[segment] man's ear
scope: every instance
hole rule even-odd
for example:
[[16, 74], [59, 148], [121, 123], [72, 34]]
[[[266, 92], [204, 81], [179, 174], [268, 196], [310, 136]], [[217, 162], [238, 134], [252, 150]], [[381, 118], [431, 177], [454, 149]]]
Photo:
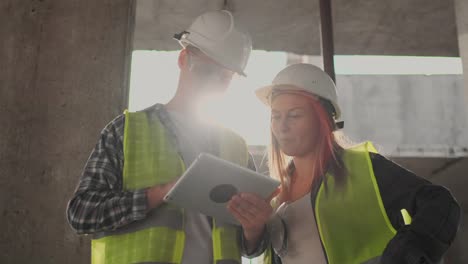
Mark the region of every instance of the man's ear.
[[184, 49], [180, 51], [178, 59], [178, 65], [180, 69], [181, 70], [187, 66], [188, 60], [188, 50], [186, 49]]

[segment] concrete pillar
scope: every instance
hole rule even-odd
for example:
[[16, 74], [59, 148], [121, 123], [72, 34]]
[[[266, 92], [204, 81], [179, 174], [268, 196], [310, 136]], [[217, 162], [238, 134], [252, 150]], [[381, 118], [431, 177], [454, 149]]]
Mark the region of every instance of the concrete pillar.
[[132, 33], [134, 14], [134, 1], [120, 0], [33, 0], [29, 1], [1, 0], [0, 7], [0, 118], [2, 124], [0, 130], [0, 263], [89, 263], [89, 239], [77, 237], [67, 225], [65, 215], [66, 203], [79, 179], [81, 170], [104, 125], [123, 110], [126, 106]]
[[458, 40], [460, 56], [462, 60], [464, 74], [465, 90], [465, 96], [467, 104], [467, 113], [468, 111], [468, 53], [468, 1], [464, 0], [455, 0], [455, 9], [456, 15], [458, 36]]
[[[456, 189], [455, 185], [462, 186], [459, 191], [455, 194], [460, 202], [464, 213], [462, 216], [462, 224], [456, 242], [449, 253], [453, 263], [468, 263], [468, 253], [466, 250], [466, 245], [468, 241], [468, 195], [466, 191], [468, 185], [466, 169], [463, 172], [464, 179], [458, 179], [451, 184]], [[455, 12], [457, 25], [459, 49], [461, 60], [462, 58], [465, 95], [466, 103], [466, 115], [468, 118], [468, 1], [464, 0], [454, 0]], [[441, 181], [451, 181], [448, 179], [441, 179]], [[449, 189], [452, 186], [448, 185]], [[464, 132], [468, 133], [468, 131]]]

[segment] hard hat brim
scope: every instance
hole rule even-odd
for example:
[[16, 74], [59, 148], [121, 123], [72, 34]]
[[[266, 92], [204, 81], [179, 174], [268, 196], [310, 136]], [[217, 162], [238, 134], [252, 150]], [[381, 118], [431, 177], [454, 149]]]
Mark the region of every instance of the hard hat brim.
[[[255, 90], [255, 93], [258, 99], [264, 104], [269, 107], [271, 107], [271, 95], [273, 91], [273, 90], [290, 91], [301, 91], [309, 93], [312, 95], [316, 96], [318, 95], [314, 94], [307, 90], [300, 87], [298, 87], [292, 84], [274, 84], [262, 87]], [[341, 110], [337, 104], [331, 101], [330, 102], [334, 108], [336, 113], [335, 114], [335, 118], [338, 119], [341, 117]]]
[[196, 44], [192, 39], [189, 33], [190, 32], [185, 31], [174, 35], [174, 39], [183, 47], [181, 48], [187, 48], [187, 46], [192, 46], [198, 49], [207, 56], [213, 60], [218, 64], [223, 67], [244, 77], [248, 77], [244, 71], [241, 67], [236, 67], [232, 65], [228, 65], [217, 59], [217, 57], [208, 50], [205, 49]]
[[179, 41], [179, 44], [184, 48], [185, 48], [190, 45], [198, 49], [207, 56], [218, 64], [224, 68], [236, 73], [244, 77], [246, 77], [247, 76], [245, 72], [242, 69], [238, 68], [234, 68], [224, 64], [216, 59], [216, 56], [215, 56], [208, 51], [198, 46], [192, 42], [186, 40], [184, 41]]

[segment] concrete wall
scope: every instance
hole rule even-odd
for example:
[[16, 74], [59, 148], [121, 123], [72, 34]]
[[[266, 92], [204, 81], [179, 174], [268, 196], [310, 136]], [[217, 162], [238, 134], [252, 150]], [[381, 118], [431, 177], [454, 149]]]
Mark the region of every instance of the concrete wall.
[[462, 63], [464, 71], [464, 86], [465, 94], [464, 96], [467, 107], [467, 113], [468, 111], [468, 76], [465, 75], [468, 73], [468, 17], [467, 19], [468, 11], [468, 2], [463, 0], [455, 0], [456, 19], [457, 23], [457, 28], [459, 47], [459, 52], [462, 59]]
[[381, 152], [387, 155], [399, 157], [460, 157], [468, 156], [468, 117], [465, 106], [463, 80], [461, 75], [401, 75], [397, 76], [391, 75], [337, 75], [337, 86], [345, 124], [344, 133], [354, 141], [371, 140], [377, 144]]
[[[376, 0], [372, 1], [364, 0], [333, 0], [332, 4], [334, 25], [335, 49], [337, 54], [417, 55], [426, 56], [457, 56], [458, 52], [456, 28], [454, 15], [453, 0]], [[272, 1], [256, 1], [228, 0], [226, 8], [233, 11], [234, 15], [253, 37], [253, 45], [255, 49], [292, 52], [299, 54], [320, 54], [319, 17], [319, 9], [318, 0]], [[173, 34], [186, 29], [194, 18], [205, 11], [222, 9], [224, 0], [138, 0], [135, 39], [135, 49], [175, 50], [180, 47], [172, 38]]]
[[0, 263], [89, 263], [89, 241], [85, 238], [78, 238], [67, 225], [65, 215], [65, 207], [79, 178], [81, 170], [104, 125], [123, 110], [126, 102], [128, 68], [131, 33], [129, 26], [132, 22], [133, 1], [120, 0], [104, 1], [72, 0], [34, 0], [30, 1], [4, 0], [0, 3], [0, 117], [2, 121], [0, 133]]
[[[459, 239], [456, 248], [459, 249], [459, 259], [464, 261], [459, 263], [468, 263], [468, 253], [466, 250], [466, 246], [468, 239], [468, 195], [465, 188], [468, 186], [468, 169], [467, 160], [463, 163], [458, 163], [451, 167], [455, 170], [462, 172], [457, 178], [454, 173], [451, 177], [440, 177], [440, 181], [447, 182], [456, 187], [457, 192], [460, 193], [459, 198], [463, 197], [462, 206], [464, 211], [462, 227], [459, 233]], [[455, 8], [460, 56], [462, 59], [464, 74], [464, 87], [465, 109], [468, 119], [468, 16], [468, 2], [463, 0], [455, 0]], [[468, 134], [468, 129], [464, 129], [464, 133]]]

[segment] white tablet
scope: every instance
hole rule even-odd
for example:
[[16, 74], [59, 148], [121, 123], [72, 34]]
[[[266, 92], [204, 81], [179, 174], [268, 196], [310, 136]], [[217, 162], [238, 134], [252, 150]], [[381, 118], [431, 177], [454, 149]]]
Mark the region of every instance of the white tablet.
[[190, 166], [164, 198], [166, 202], [174, 204], [180, 207], [196, 211], [215, 218], [218, 222], [219, 221], [240, 225], [230, 213], [227, 208], [227, 204], [233, 195], [237, 193], [254, 193], [266, 199], [276, 190], [280, 182], [269, 177], [206, 153], [201, 153], [195, 161]]

